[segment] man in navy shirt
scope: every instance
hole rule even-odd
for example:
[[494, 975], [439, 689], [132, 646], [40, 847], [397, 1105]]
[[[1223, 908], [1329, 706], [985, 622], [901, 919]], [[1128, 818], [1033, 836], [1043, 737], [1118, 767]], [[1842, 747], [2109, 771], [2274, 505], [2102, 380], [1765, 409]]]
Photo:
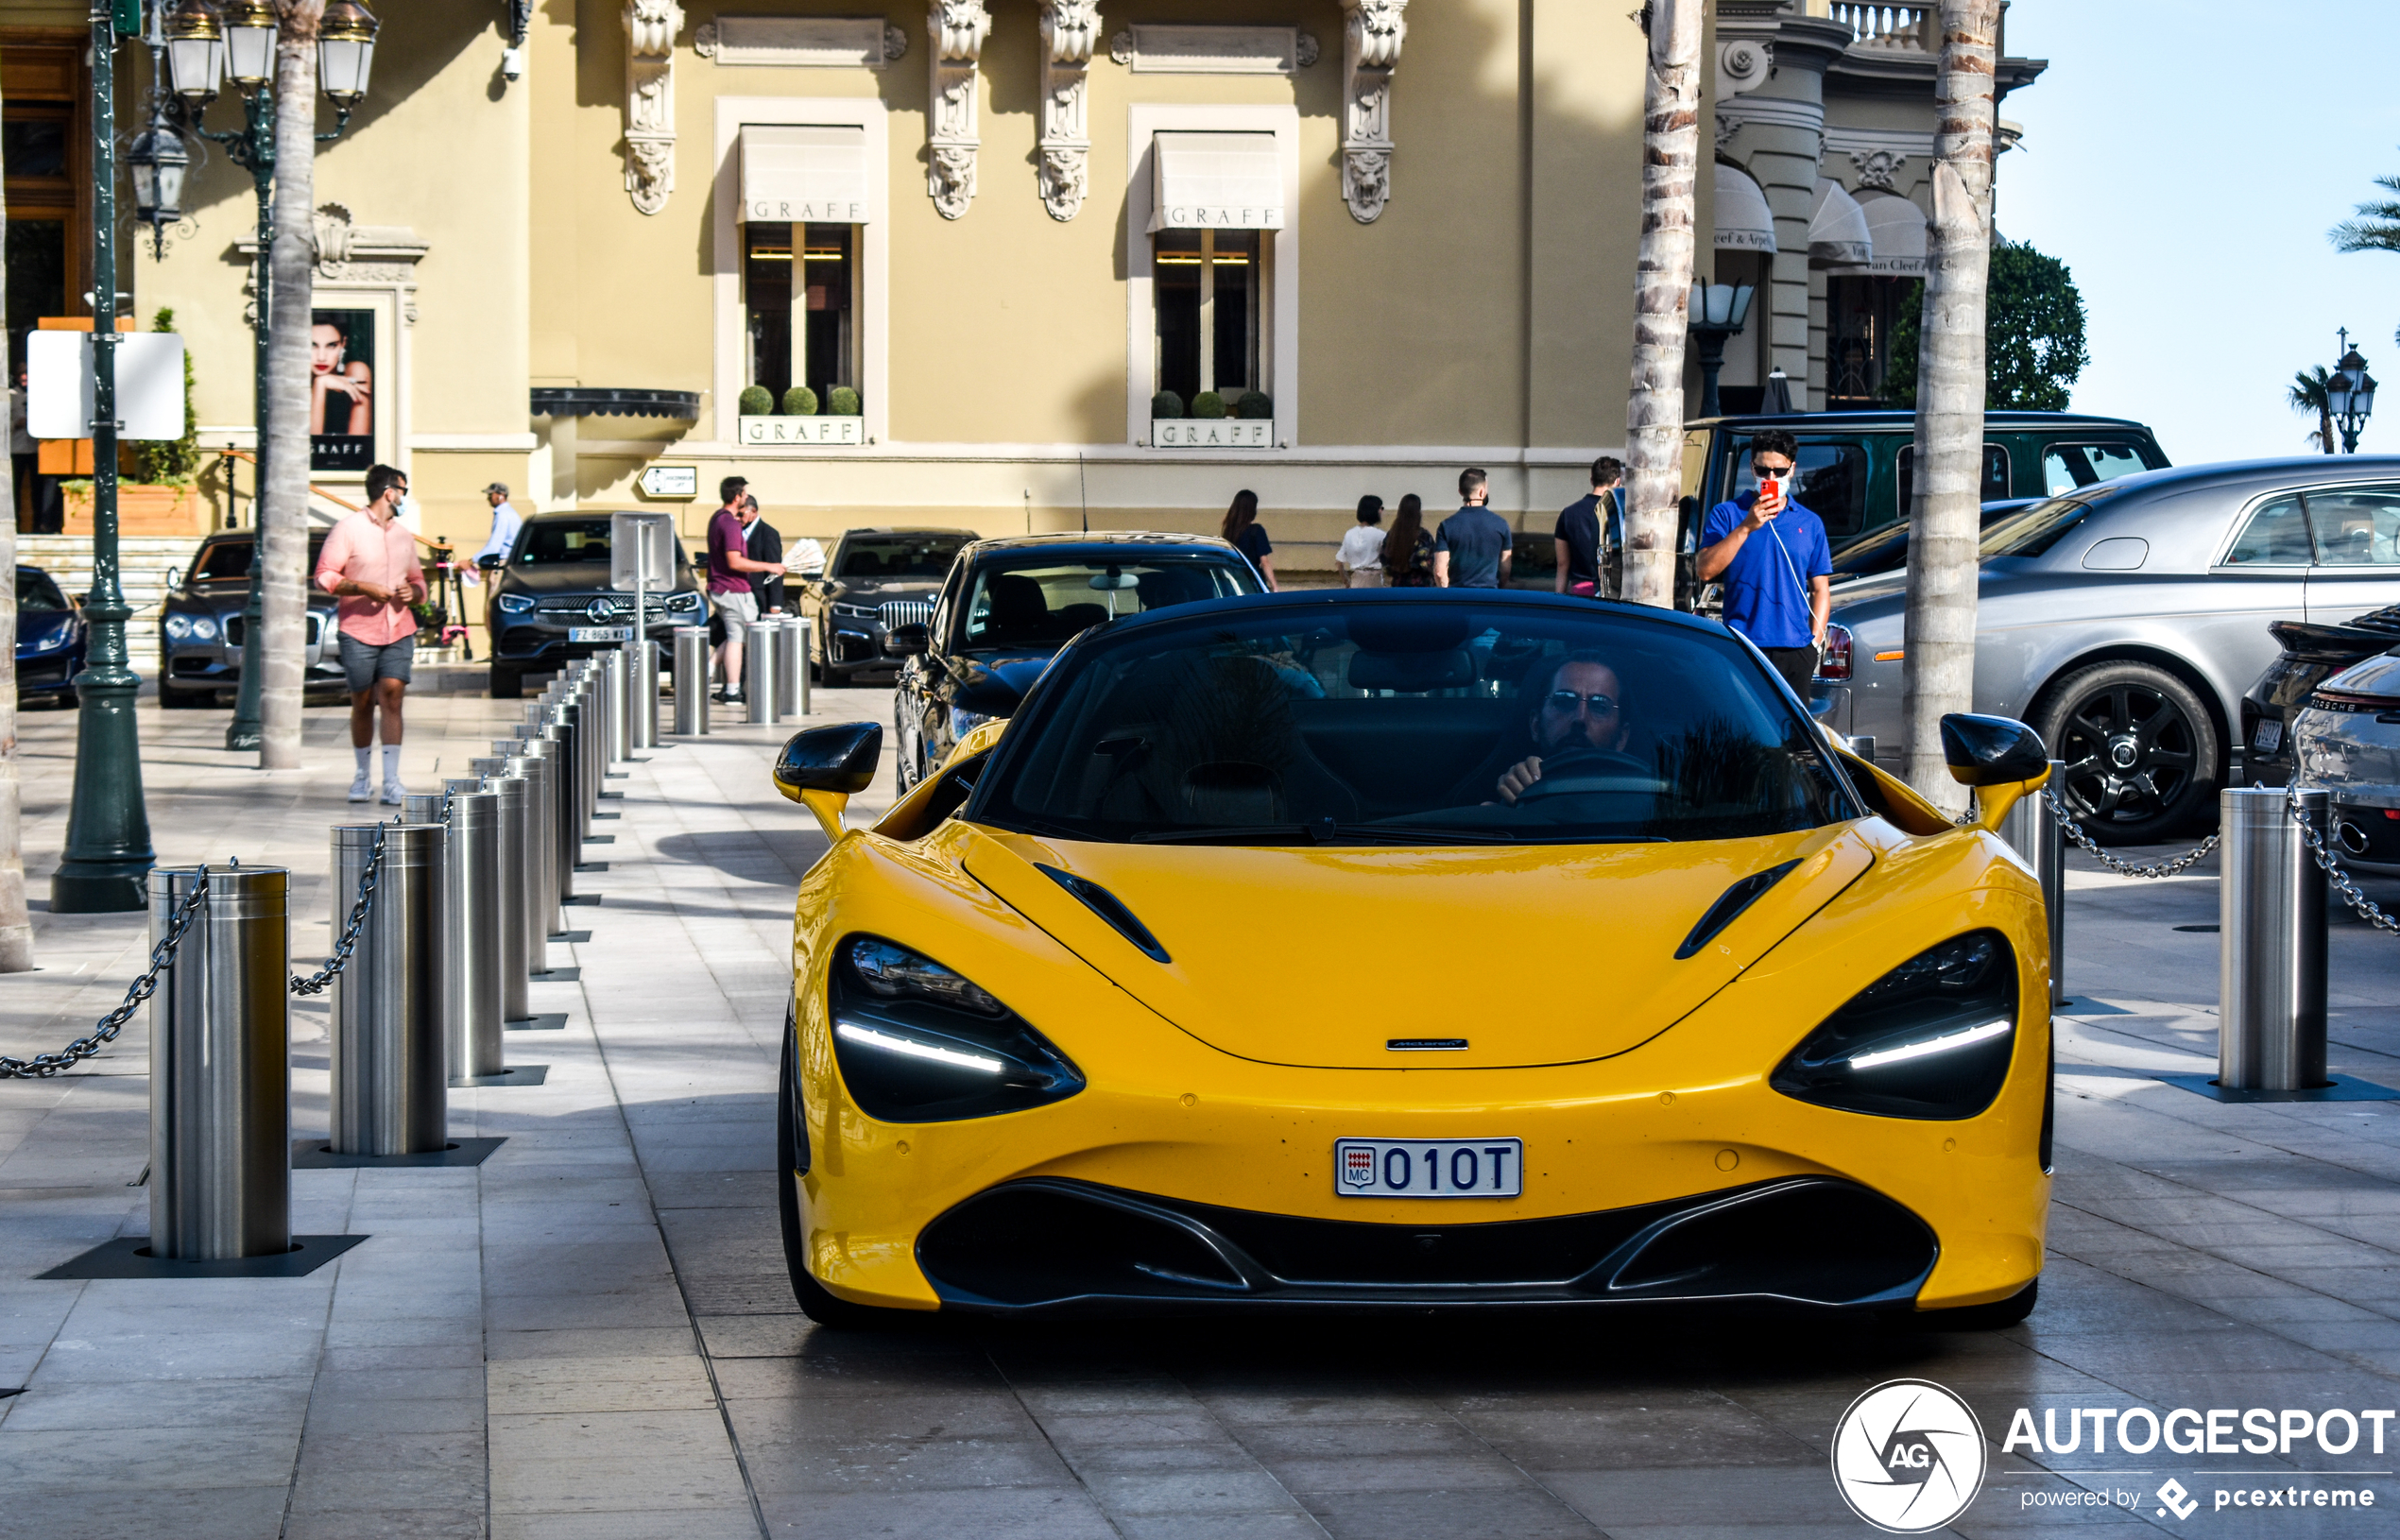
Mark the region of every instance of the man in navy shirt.
[[1436, 586], [1444, 587], [1498, 589], [1506, 585], [1513, 557], [1513, 531], [1507, 521], [1487, 507], [1488, 477], [1483, 469], [1468, 469], [1460, 475], [1460, 490], [1464, 505], [1442, 522], [1434, 544], [1433, 570]]
[[1711, 509], [1703, 528], [1696, 573], [1701, 582], [1721, 581], [1724, 589], [1723, 622], [1759, 647], [1804, 702], [1808, 699], [1829, 613], [1830, 553], [1823, 522], [1791, 496], [1797, 444], [1786, 430], [1761, 431], [1751, 443], [1752, 468], [1762, 488], [1772, 481], [1775, 496], [1748, 491]]

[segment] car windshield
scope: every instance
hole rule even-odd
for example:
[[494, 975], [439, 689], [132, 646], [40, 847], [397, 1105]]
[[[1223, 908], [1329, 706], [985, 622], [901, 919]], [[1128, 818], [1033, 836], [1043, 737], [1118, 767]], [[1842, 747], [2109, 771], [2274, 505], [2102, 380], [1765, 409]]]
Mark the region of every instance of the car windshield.
[[2012, 556], [2026, 557], [2039, 556], [2082, 522], [2094, 505], [2116, 491], [2115, 488], [2097, 488], [2073, 498], [2055, 498], [2036, 504], [1985, 530], [1979, 551], [1980, 557]]
[[971, 535], [937, 535], [851, 537], [843, 541], [834, 576], [838, 578], [878, 580], [909, 579], [938, 581], [947, 573], [958, 551], [972, 539]]
[[62, 593], [49, 575], [38, 570], [20, 567], [16, 573], [16, 605], [20, 613], [63, 611], [70, 607]]
[[609, 559], [611, 524], [605, 519], [531, 522], [526, 525], [515, 556], [517, 564], [547, 566], [564, 563], [605, 563]]
[[1097, 637], [1068, 652], [1003, 741], [997, 771], [981, 779], [969, 818], [1043, 836], [1097, 841], [1354, 846], [1694, 841], [1774, 835], [1860, 815], [1852, 795], [1823, 751], [1820, 738], [1757, 657], [1729, 633], [1600, 609], [1363, 600], [1209, 613]]
[[1906, 564], [1909, 525], [1904, 522], [1857, 539], [1833, 552], [1831, 557], [1831, 575], [1835, 581], [1895, 571]]
[[1038, 557], [986, 563], [977, 569], [966, 609], [963, 646], [971, 649], [1003, 649], [1056, 645], [1089, 627], [1112, 619], [1173, 606], [1261, 591], [1261, 586], [1247, 564], [1230, 553], [1224, 556], [1145, 556], [1120, 561]]
[[[211, 542], [204, 546], [191, 575], [194, 580], [246, 579], [250, 573], [253, 540], [246, 537]], [[323, 533], [311, 536], [307, 569], [313, 574], [325, 540]]]

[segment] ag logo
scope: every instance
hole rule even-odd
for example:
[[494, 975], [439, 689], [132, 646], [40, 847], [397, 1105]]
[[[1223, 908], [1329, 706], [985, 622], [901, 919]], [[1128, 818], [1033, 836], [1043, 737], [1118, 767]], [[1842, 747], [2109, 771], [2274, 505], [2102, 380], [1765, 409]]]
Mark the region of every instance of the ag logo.
[[1942, 1386], [1926, 1380], [1901, 1379], [1881, 1384], [1856, 1399], [1838, 1422], [1831, 1461], [1838, 1488], [1852, 1510], [1872, 1526], [1894, 1533], [1920, 1533], [1950, 1523], [1974, 1501], [1985, 1473], [1987, 1447], [1979, 1421], [1964, 1401]]

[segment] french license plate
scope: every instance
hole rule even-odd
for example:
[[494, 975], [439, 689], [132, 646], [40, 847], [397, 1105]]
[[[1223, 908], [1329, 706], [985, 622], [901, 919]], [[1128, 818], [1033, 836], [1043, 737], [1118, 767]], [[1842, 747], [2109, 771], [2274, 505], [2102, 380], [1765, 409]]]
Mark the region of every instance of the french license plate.
[[2262, 754], [2272, 754], [2278, 749], [2283, 732], [2283, 724], [2279, 721], [2269, 719], [2260, 721], [2255, 730], [2254, 740], [2254, 751]]
[[570, 627], [568, 640], [572, 642], [620, 642], [632, 641], [631, 625]]
[[1522, 1194], [1521, 1140], [1513, 1138], [1442, 1140], [1350, 1138], [1336, 1140], [1334, 1163], [1337, 1195], [1348, 1197], [1515, 1197]]

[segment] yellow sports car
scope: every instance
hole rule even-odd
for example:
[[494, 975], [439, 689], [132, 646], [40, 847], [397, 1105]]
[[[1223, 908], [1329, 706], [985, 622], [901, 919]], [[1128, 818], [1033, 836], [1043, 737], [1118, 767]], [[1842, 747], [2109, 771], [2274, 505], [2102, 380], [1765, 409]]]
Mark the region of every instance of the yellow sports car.
[[1963, 715], [1943, 723], [1953, 775], [1980, 790], [1978, 821], [1959, 826], [1899, 782], [1833, 747], [1759, 653], [1719, 625], [1658, 610], [1511, 591], [1311, 591], [1171, 607], [1093, 627], [1062, 652], [1010, 722], [984, 727], [872, 829], [845, 830], [841, 807], [874, 774], [882, 729], [864, 722], [801, 731], [782, 750], [775, 782], [815, 813], [833, 843], [798, 889], [781, 1106], [783, 1228], [793, 1286], [809, 1315], [834, 1326], [885, 1321], [897, 1310], [997, 1313], [1711, 1304], [1815, 1311], [1944, 1312], [1942, 1324], [2005, 1325], [2031, 1308], [2043, 1258], [2051, 1116], [2047, 931], [2038, 883], [1994, 829], [2049, 772], [2041, 742], [2020, 723]]

